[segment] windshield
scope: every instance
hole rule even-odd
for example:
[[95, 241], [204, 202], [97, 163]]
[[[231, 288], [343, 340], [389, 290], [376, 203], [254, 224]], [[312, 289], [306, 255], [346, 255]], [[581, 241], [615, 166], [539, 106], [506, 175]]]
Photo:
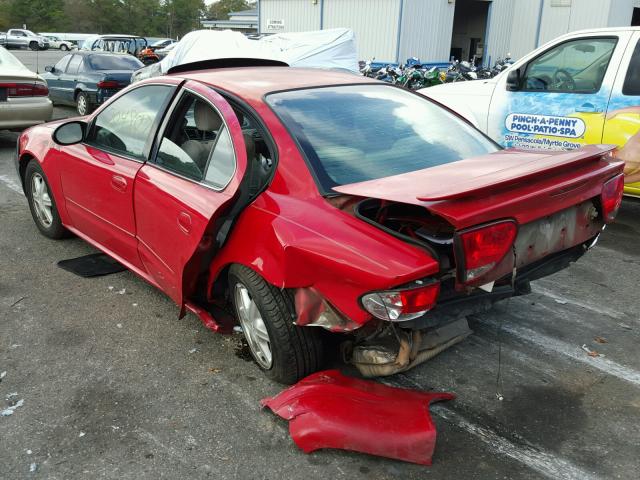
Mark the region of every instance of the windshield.
[[267, 101], [281, 118], [302, 148], [323, 190], [328, 191], [335, 186], [375, 179], [432, 167], [496, 151], [499, 147], [459, 118], [421, 96], [391, 86], [369, 85], [341, 86], [281, 92], [269, 95]]
[[31, 31], [27, 30], [23, 30], [27, 35], [28, 36], [36, 36], [36, 34]]
[[133, 56], [125, 55], [119, 56], [113, 55], [91, 55], [89, 58], [89, 63], [92, 70], [136, 70], [144, 65], [141, 62]]

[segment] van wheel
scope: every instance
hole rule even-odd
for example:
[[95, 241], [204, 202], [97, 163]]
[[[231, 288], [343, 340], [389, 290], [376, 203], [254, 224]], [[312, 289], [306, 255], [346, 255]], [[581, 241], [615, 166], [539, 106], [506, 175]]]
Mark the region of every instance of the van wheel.
[[301, 327], [294, 324], [295, 310], [291, 297], [287, 293], [268, 283], [254, 271], [241, 265], [233, 265], [229, 272], [229, 287], [237, 318], [241, 325], [252, 355], [257, 364], [269, 378], [284, 384], [291, 384], [322, 368], [324, 353], [320, 330], [314, 327]]

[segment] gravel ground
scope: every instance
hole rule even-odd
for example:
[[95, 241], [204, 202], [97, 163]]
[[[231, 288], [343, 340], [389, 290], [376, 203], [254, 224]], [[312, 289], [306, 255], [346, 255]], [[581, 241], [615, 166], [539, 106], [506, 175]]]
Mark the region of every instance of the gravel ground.
[[[0, 417], [0, 478], [70, 479], [75, 478], [254, 478], [277, 479], [345, 478], [586, 479], [638, 479], [640, 440], [640, 354], [638, 350], [640, 331], [634, 268], [639, 265], [640, 202], [626, 198], [616, 223], [605, 231], [598, 246], [571, 268], [535, 283], [531, 295], [503, 302], [489, 312], [469, 319], [474, 335], [427, 363], [388, 380], [393, 384], [415, 389], [454, 391], [458, 399], [431, 407], [439, 434], [433, 466], [428, 468], [349, 452], [322, 451], [306, 456], [290, 440], [285, 422], [259, 407], [259, 399], [279, 392], [282, 387], [265, 379], [243, 350], [238, 336], [213, 335], [192, 314], [177, 321], [177, 309], [168, 298], [129, 272], [91, 279], [81, 279], [55, 266], [57, 261], [90, 253], [93, 249], [77, 238], [55, 242], [40, 236], [32, 221], [12, 163], [17, 135], [0, 131], [0, 371], [6, 373], [0, 384], [0, 409], [24, 400], [11, 416]], [[502, 364], [501, 402], [496, 396], [499, 352]], [[602, 355], [592, 358], [580, 347], [584, 345]], [[72, 110], [56, 108], [56, 117], [69, 115]]]

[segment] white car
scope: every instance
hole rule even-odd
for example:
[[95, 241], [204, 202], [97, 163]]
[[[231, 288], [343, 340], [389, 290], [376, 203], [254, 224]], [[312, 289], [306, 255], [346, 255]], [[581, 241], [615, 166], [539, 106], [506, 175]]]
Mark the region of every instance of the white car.
[[63, 51], [68, 51], [77, 48], [72, 42], [60, 39], [59, 37], [48, 35], [44, 36], [49, 40], [50, 48], [55, 49], [59, 49]]
[[21, 130], [27, 127], [46, 122], [51, 119], [53, 108], [52, 103], [48, 97], [48, 87], [43, 78], [28, 69], [8, 51], [0, 46], [0, 70], [1, 74], [0, 91], [0, 130], [6, 129], [11, 130]]

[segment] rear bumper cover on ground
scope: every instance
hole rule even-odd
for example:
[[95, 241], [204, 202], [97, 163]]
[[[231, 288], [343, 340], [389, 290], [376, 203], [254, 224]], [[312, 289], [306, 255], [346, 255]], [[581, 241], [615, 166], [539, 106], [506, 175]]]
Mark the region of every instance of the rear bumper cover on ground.
[[261, 400], [262, 405], [268, 407], [279, 416], [290, 421], [289, 427], [291, 436], [296, 444], [306, 453], [323, 448], [334, 448], [361, 452], [430, 466], [435, 447], [436, 431], [429, 412], [429, 403], [436, 401], [454, 399], [454, 394], [439, 392], [429, 393], [392, 387], [369, 381], [344, 376], [338, 370], [328, 370], [311, 375], [272, 398]]

